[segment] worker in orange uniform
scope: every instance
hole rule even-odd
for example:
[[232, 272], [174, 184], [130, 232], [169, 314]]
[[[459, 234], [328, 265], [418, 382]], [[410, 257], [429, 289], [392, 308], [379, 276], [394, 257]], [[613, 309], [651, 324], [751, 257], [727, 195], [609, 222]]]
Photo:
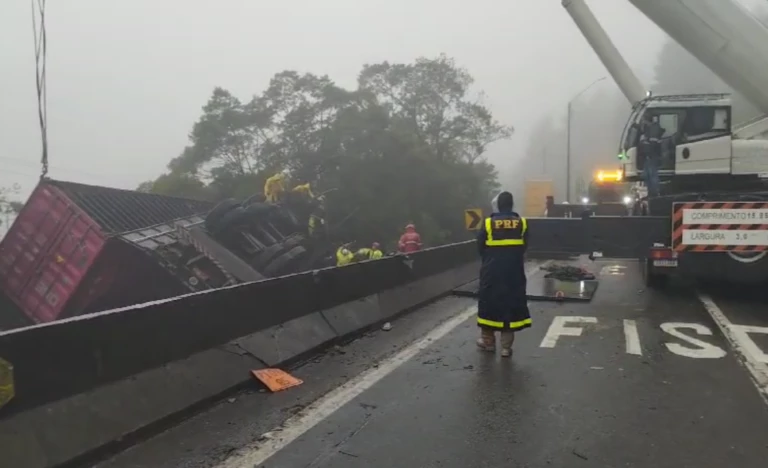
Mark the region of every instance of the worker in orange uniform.
[[413, 224], [408, 224], [405, 228], [405, 233], [400, 238], [398, 244], [398, 250], [402, 253], [410, 253], [419, 251], [422, 247], [421, 239]]
[[514, 201], [512, 194], [508, 192], [501, 192], [495, 201], [495, 210], [485, 221], [477, 237], [477, 243], [482, 262], [478, 295], [478, 325], [481, 330], [481, 335], [477, 342], [478, 347], [485, 351], [495, 351], [496, 340], [495, 331], [500, 332], [501, 354], [504, 358], [511, 356], [515, 333], [532, 325], [527, 302], [527, 282], [524, 265], [524, 256], [528, 237], [527, 220], [513, 211]]

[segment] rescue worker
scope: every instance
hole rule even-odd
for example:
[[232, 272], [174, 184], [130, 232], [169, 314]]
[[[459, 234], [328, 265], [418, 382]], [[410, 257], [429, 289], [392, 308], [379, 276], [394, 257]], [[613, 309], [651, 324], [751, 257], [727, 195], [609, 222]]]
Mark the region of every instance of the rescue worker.
[[495, 351], [496, 345], [495, 331], [500, 331], [501, 355], [506, 358], [511, 355], [515, 332], [531, 326], [531, 319], [527, 303], [526, 286], [527, 282], [524, 269], [524, 255], [528, 236], [527, 221], [513, 210], [514, 202], [512, 194], [505, 191], [498, 195], [494, 212], [486, 219], [477, 237], [477, 243], [482, 262], [480, 273], [480, 281], [478, 309], [478, 324], [481, 330], [481, 335], [477, 342], [478, 347], [485, 351]]
[[301, 194], [305, 196], [310, 199], [314, 199], [315, 198], [313, 192], [312, 192], [310, 183], [305, 183], [307, 184], [302, 184], [295, 186], [292, 190], [293, 192]]
[[344, 244], [337, 250], [336, 255], [336, 266], [342, 266], [347, 265], [353, 262], [355, 257], [354, 253], [351, 252], [348, 248], [348, 244]]
[[286, 183], [286, 174], [282, 172], [269, 177], [265, 182], [264, 189], [265, 200], [269, 203], [277, 203], [281, 200], [282, 196], [286, 189], [285, 185]]
[[416, 230], [414, 224], [408, 224], [405, 228], [405, 233], [400, 238], [398, 244], [398, 250], [402, 253], [412, 253], [421, 250], [422, 245], [420, 236]]
[[318, 236], [324, 233], [325, 224], [325, 220], [323, 216], [323, 210], [318, 208], [313, 211], [310, 215], [308, 223], [308, 232], [311, 237]]
[[373, 242], [370, 250], [370, 256], [369, 258], [373, 260], [382, 258], [383, 257], [383, 253], [380, 249], [380, 244], [377, 242]]
[[380, 245], [375, 241], [370, 248], [362, 248], [355, 252], [355, 261], [362, 261], [378, 259], [383, 257], [383, 253], [380, 249]]

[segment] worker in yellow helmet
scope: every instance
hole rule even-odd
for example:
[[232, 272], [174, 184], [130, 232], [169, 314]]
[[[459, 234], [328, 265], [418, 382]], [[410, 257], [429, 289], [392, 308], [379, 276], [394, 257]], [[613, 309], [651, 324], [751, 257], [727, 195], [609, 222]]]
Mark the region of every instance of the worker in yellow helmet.
[[285, 185], [286, 183], [286, 175], [281, 172], [270, 177], [265, 182], [264, 189], [264, 193], [267, 203], [278, 203], [286, 189]]
[[336, 255], [337, 260], [336, 265], [341, 266], [347, 265], [353, 262], [355, 258], [355, 254], [348, 249], [348, 244], [344, 244], [337, 250]]

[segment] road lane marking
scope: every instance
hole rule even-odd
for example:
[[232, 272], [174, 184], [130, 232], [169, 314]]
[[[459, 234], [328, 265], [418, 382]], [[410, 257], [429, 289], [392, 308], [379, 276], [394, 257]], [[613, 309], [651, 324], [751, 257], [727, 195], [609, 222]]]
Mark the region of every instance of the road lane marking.
[[686, 329], [695, 331], [698, 335], [712, 336], [713, 332], [710, 328], [700, 324], [692, 323], [667, 322], [660, 325], [660, 327], [664, 332], [697, 347], [692, 348], [676, 343], [664, 342], [665, 345], [669, 351], [680, 356], [699, 359], [717, 359], [726, 356], [728, 352], [717, 346], [703, 341], [685, 334], [680, 331]]
[[[378, 365], [365, 371], [326, 394], [295, 415], [289, 418], [277, 429], [269, 433], [271, 437], [262, 442], [257, 441], [250, 444], [216, 467], [219, 468], [247, 468], [258, 467], [311, 429], [414, 357], [419, 353], [439, 340], [477, 314], [477, 306], [473, 305], [460, 313], [439, 325], [421, 339], [409, 345], [394, 355], [378, 363]], [[526, 276], [531, 276], [552, 261], [547, 261], [542, 263], [538, 263], [526, 270]]]
[[764, 400], [768, 405], [768, 365], [756, 360], [753, 354], [750, 350], [752, 346], [756, 346], [753, 342], [740, 326], [734, 325], [725, 315], [719, 307], [709, 295], [702, 293], [698, 293], [698, 298], [717, 325], [741, 362], [749, 372], [753, 382]]
[[634, 320], [625, 319], [623, 322], [624, 324], [624, 330], [626, 345], [626, 353], [635, 355], [642, 356], [642, 352], [638, 330], [636, 321]]
[[594, 324], [598, 321], [596, 317], [578, 316], [556, 316], [552, 321], [539, 347], [551, 348], [555, 347], [560, 336], [581, 336], [583, 329], [582, 327], [567, 327], [566, 324], [573, 323]]

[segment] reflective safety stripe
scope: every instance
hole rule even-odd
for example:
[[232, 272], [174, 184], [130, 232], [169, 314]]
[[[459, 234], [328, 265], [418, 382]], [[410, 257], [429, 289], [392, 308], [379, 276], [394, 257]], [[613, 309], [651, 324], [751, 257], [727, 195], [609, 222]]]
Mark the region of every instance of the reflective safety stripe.
[[525, 218], [520, 218], [522, 226], [520, 239], [506, 239], [494, 240], [492, 232], [492, 218], [488, 217], [485, 221], [485, 226], [487, 237], [485, 244], [487, 246], [507, 246], [524, 245], [525, 241], [521, 238], [525, 233], [527, 229], [527, 222]]
[[[505, 328], [505, 322], [493, 321], [481, 318], [478, 317], [478, 324], [501, 329]], [[515, 329], [524, 327], [528, 325], [532, 325], [532, 319], [528, 318], [523, 320], [514, 322], [510, 322], [508, 328]]]

